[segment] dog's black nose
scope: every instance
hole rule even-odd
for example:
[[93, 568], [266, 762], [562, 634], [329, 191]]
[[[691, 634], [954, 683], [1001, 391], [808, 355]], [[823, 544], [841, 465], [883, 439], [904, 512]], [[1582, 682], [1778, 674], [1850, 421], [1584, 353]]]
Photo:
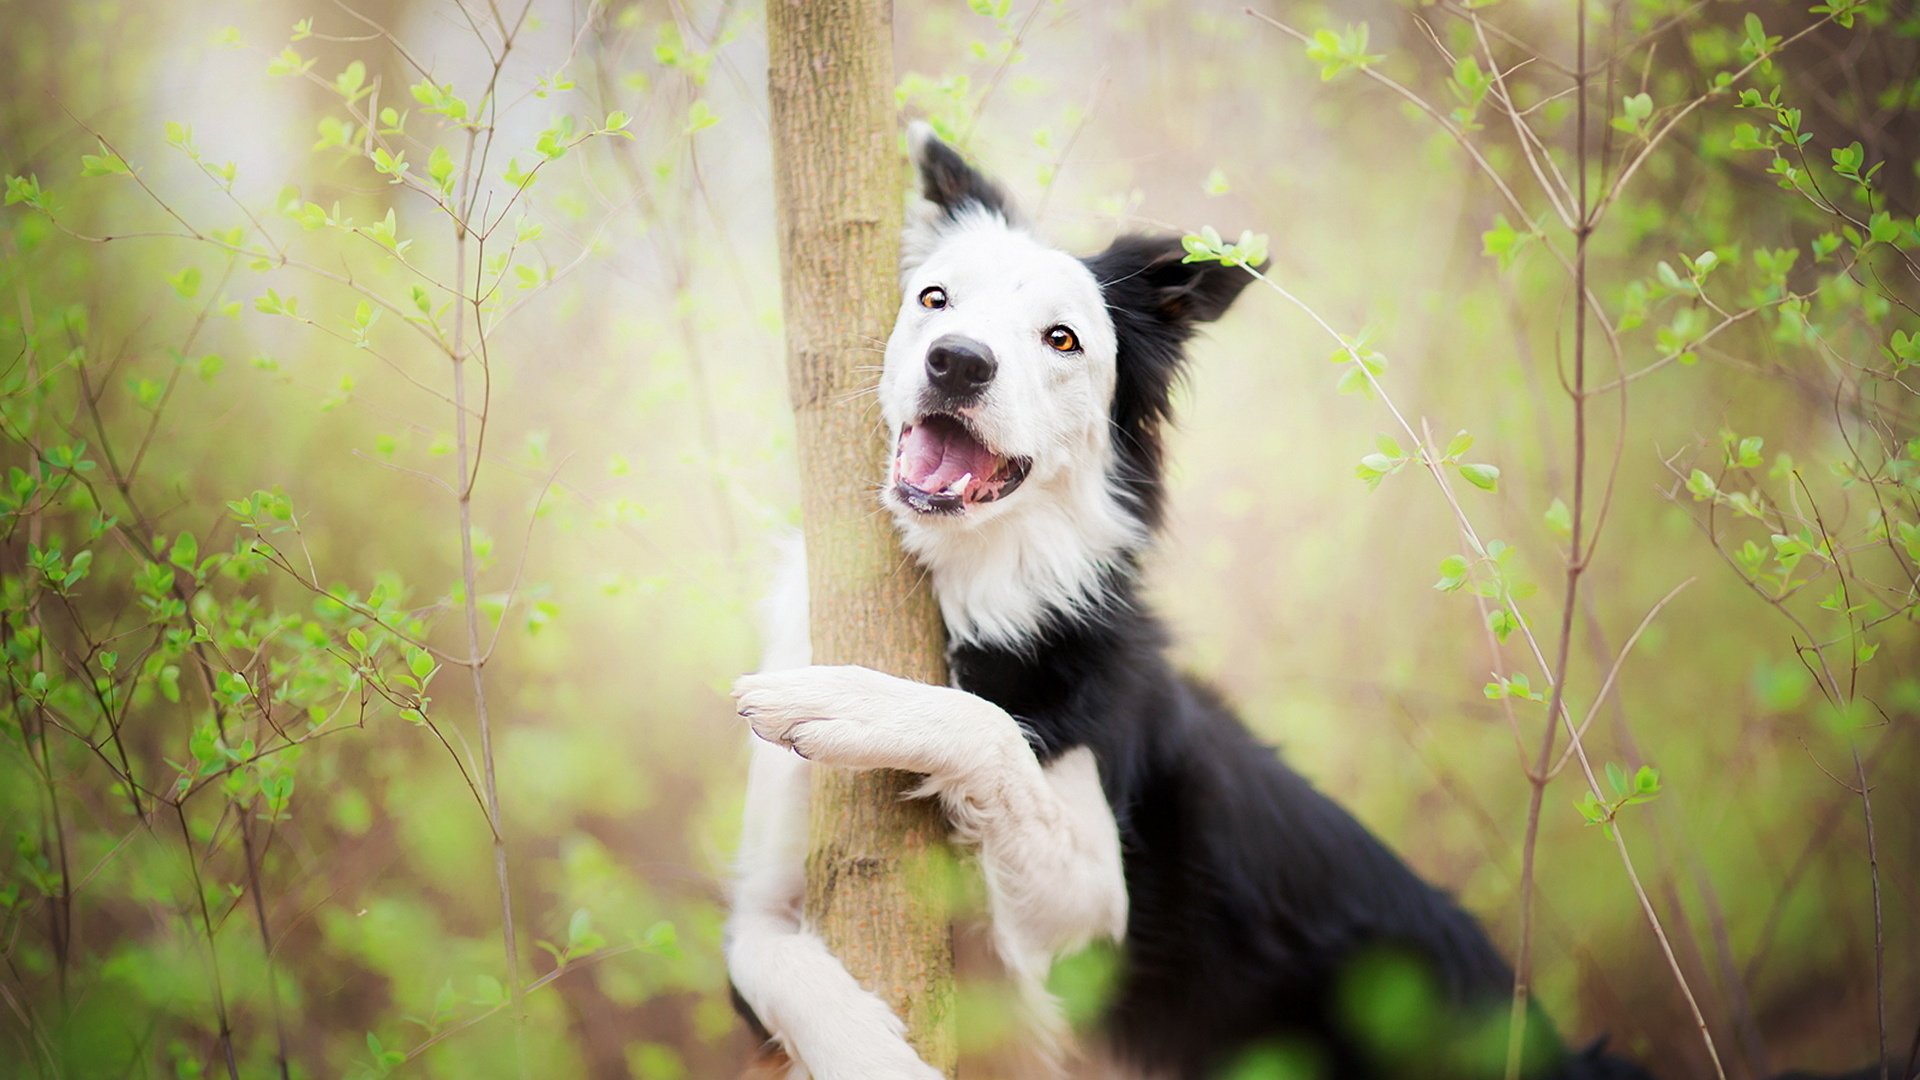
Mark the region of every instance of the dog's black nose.
[[948, 334], [936, 339], [928, 350], [926, 368], [930, 386], [956, 398], [965, 398], [978, 394], [993, 378], [997, 370], [997, 364], [990, 349], [982, 343], [960, 335]]

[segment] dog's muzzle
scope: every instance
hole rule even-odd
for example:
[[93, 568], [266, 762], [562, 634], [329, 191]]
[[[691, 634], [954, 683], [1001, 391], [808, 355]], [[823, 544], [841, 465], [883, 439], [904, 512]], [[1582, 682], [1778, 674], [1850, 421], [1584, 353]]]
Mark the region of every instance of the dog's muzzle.
[[922, 514], [961, 514], [971, 507], [992, 502], [1009, 495], [1025, 479], [1031, 467], [1031, 459], [1000, 454], [988, 446], [961, 417], [936, 411], [902, 427], [896, 450], [893, 473], [895, 495], [910, 508]]

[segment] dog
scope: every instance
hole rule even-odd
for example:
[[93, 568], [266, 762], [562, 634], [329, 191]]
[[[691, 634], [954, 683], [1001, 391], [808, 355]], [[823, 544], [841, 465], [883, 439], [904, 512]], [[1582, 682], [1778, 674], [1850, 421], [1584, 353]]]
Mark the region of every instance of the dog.
[[[735, 700], [755, 739], [726, 953], [737, 1004], [804, 1077], [936, 1079], [905, 1041], [901, 1020], [850, 976], [801, 918], [810, 768], [899, 769], [926, 777], [915, 794], [940, 801], [957, 839], [979, 853], [994, 949], [1013, 977], [1039, 1039], [1057, 1038], [1063, 1026], [1044, 985], [1054, 959], [1101, 940], [1118, 948], [1118, 975], [1100, 1027], [1106, 1054], [1134, 1076], [1215, 1077], [1264, 1059], [1301, 1063], [1300, 1070], [1242, 1074], [1341, 1078], [1502, 1076], [1514, 975], [1476, 921], [1250, 734], [1216, 693], [1174, 671], [1162, 625], [1142, 604], [1142, 561], [1164, 513], [1162, 434], [1191, 337], [1227, 312], [1253, 276], [1217, 262], [1188, 262], [1178, 236], [1123, 235], [1101, 253], [1080, 259], [1041, 242], [999, 188], [918, 123], [907, 139], [923, 197], [910, 216], [903, 243], [902, 303], [886, 349], [877, 399], [895, 449], [881, 497], [906, 550], [928, 572], [949, 636], [950, 687], [919, 684], [860, 667], [810, 666], [803, 557], [775, 590], [763, 669], [737, 681]], [[1588, 1080], [1649, 1076], [1598, 1046], [1569, 1052], [1537, 1011], [1529, 1017], [1523, 1075]]]

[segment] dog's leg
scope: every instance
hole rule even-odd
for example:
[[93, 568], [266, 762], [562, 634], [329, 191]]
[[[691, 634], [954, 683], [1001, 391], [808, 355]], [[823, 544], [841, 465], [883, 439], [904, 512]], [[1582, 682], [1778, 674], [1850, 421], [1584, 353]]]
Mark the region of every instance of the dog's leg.
[[762, 743], [755, 748], [750, 773], [741, 867], [728, 926], [727, 961], [734, 987], [780, 1044], [815, 1080], [862, 1080], [879, 1076], [934, 1080], [941, 1074], [924, 1064], [905, 1041], [903, 1025], [883, 1001], [860, 986], [816, 936], [801, 925], [809, 779], [807, 764]]
[[959, 690], [920, 684], [857, 667], [812, 667], [743, 677], [735, 687], [738, 709], [761, 737], [816, 763], [857, 768], [889, 768], [927, 774], [920, 794], [940, 797], [960, 837], [980, 847], [996, 944], [1044, 1027], [1057, 1032], [1058, 1020], [1042, 986], [1053, 957], [1100, 937], [1121, 938], [1126, 924], [1127, 900], [1117, 832], [1090, 750], [1080, 747], [1042, 768], [1013, 717], [992, 703]]
[[[879, 1077], [937, 1080], [939, 1073], [923, 1063], [905, 1041], [903, 1024], [882, 1000], [862, 988], [802, 921], [810, 778], [808, 763], [756, 739], [750, 766], [738, 873], [733, 890], [726, 946], [729, 974], [740, 997], [796, 1063], [793, 1076], [830, 1080], [863, 1080]], [[796, 543], [784, 554], [782, 575], [766, 608], [767, 651], [762, 666], [769, 669], [807, 664], [809, 657], [804, 556]]]

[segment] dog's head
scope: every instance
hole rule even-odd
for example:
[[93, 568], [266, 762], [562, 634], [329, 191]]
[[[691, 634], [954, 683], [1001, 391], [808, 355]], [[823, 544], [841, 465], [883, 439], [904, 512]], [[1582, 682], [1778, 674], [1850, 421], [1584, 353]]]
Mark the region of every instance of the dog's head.
[[1181, 242], [1174, 236], [1123, 236], [1100, 254], [1081, 259], [1045, 244], [1024, 227], [1003, 191], [918, 123], [908, 136], [923, 195], [906, 229], [901, 309], [887, 346], [879, 397], [895, 450], [883, 498], [898, 520], [908, 547], [935, 565], [990, 543], [1073, 549], [1097, 567], [1143, 541], [1160, 514], [1160, 431], [1187, 341], [1198, 324], [1218, 318], [1252, 278], [1242, 269], [1185, 261]]

